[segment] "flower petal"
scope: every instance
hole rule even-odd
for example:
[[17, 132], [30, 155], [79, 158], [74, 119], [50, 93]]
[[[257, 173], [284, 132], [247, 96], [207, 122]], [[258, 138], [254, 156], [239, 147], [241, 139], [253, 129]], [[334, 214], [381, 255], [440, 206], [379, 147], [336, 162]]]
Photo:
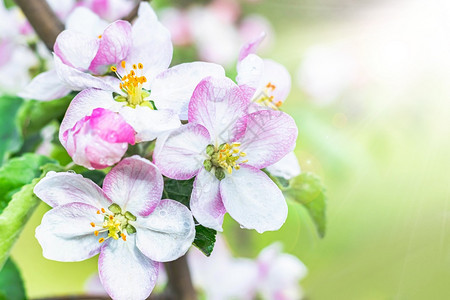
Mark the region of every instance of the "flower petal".
[[126, 241], [120, 240], [110, 240], [102, 247], [98, 263], [100, 280], [103, 286], [111, 298], [120, 300], [125, 299], [145, 299], [150, 295], [157, 281], [160, 265], [160, 263], [152, 261], [140, 252], [136, 246], [135, 235], [128, 235]]
[[89, 68], [92, 71], [97, 74], [104, 74], [108, 72], [109, 65], [117, 64], [126, 58], [130, 50], [131, 40], [131, 24], [125, 21], [119, 20], [109, 25], [100, 37], [100, 42], [98, 51]]
[[90, 37], [78, 32], [70, 30], [65, 30], [59, 34], [56, 40], [54, 47], [54, 53], [60, 58], [63, 63], [67, 65], [83, 71], [88, 69], [91, 62], [94, 58], [99, 48], [99, 39], [96, 37]]
[[129, 211], [140, 216], [146, 216], [150, 214], [160, 202], [163, 190], [163, 179], [161, 174], [157, 168], [149, 161], [138, 156], [133, 156], [124, 159], [107, 174], [104, 180], [103, 187], [104, 192], [113, 202], [118, 204], [125, 211]]
[[242, 91], [228, 77], [221, 77], [217, 78], [209, 77], [200, 82], [194, 91], [189, 106], [189, 122], [197, 123], [202, 125], [207, 128], [212, 138], [219, 144], [230, 141], [235, 130], [235, 124], [238, 119], [245, 114], [249, 102], [244, 97]]
[[209, 76], [217, 76], [215, 77], [225, 76], [225, 72], [222, 66], [213, 63], [197, 62], [192, 63], [187, 63], [174, 66], [158, 75], [151, 84], [151, 97], [153, 98], [158, 109], [168, 109], [176, 111], [182, 120], [187, 120], [188, 112], [188, 104], [194, 90], [201, 80]]
[[195, 236], [195, 228], [192, 215], [188, 208], [182, 204], [173, 200], [166, 199], [161, 202], [150, 215], [144, 218], [138, 218], [136, 222], [137, 235], [136, 240], [137, 247], [149, 258], [156, 261], [163, 262], [172, 261], [184, 255], [191, 246]]
[[264, 61], [258, 56], [254, 54], [250, 54], [238, 64], [237, 69], [236, 83], [242, 88], [249, 89], [253, 89], [254, 94], [259, 88], [262, 84], [262, 78], [264, 71]]
[[158, 21], [155, 13], [149, 4], [145, 2], [141, 2], [138, 13], [138, 17], [132, 27], [132, 36], [133, 44], [130, 53], [127, 58], [127, 62], [133, 64], [142, 63], [144, 67], [144, 74], [149, 82], [160, 73], [168, 68], [172, 59], [173, 49], [171, 41], [170, 32]]
[[283, 225], [286, 219], [288, 210], [286, 202], [282, 193], [273, 181], [263, 172], [250, 166], [242, 165], [241, 169], [233, 172], [231, 176], [229, 176], [222, 180], [220, 184], [220, 193], [225, 207], [230, 216], [247, 229], [254, 229], [260, 233], [277, 230]]
[[266, 168], [271, 174], [275, 176], [282, 177], [288, 180], [299, 175], [301, 172], [300, 166], [297, 158], [294, 152], [290, 152], [284, 157], [280, 160], [274, 164], [269, 166]]
[[262, 110], [253, 113], [240, 120], [238, 123], [246, 123], [246, 129], [244, 134], [237, 139], [241, 144], [240, 149], [247, 154], [248, 164], [259, 169], [264, 168], [277, 162], [296, 147], [295, 146], [298, 130], [294, 120], [287, 114], [280, 111], [266, 110]]
[[219, 231], [223, 231], [222, 225], [224, 216], [226, 211], [220, 196], [219, 187], [220, 181], [211, 173], [202, 168], [198, 174], [194, 182], [190, 203], [191, 210], [196, 220], [203, 226]]
[[[108, 23], [100, 18], [100, 17], [89, 9], [85, 7], [76, 7], [67, 18], [65, 23], [66, 29], [79, 32], [93, 38], [101, 34], [108, 25]], [[58, 0], [59, 3], [63, 1]]]
[[88, 89], [79, 93], [71, 102], [67, 110], [64, 118], [61, 124], [59, 134], [59, 139], [63, 144], [63, 134], [68, 130], [73, 128], [77, 122], [83, 118], [92, 114], [93, 110], [97, 108], [101, 108], [108, 109], [112, 111], [117, 111], [121, 109], [122, 104], [113, 100], [111, 92], [94, 89]]
[[60, 79], [64, 82], [73, 90], [77, 90], [77, 91], [90, 88], [96, 88], [111, 91], [119, 92], [119, 86], [120, 82], [119, 79], [109, 76], [99, 77], [95, 77], [90, 74], [83, 72], [63, 63], [60, 58], [56, 55], [54, 55], [54, 59], [55, 69]]
[[71, 89], [61, 81], [57, 75], [55, 70], [50, 70], [42, 73], [33, 78], [33, 79], [18, 95], [24, 98], [33, 99], [43, 101], [47, 101], [57, 99], [62, 97], [70, 93]]
[[34, 193], [44, 202], [53, 207], [77, 202], [92, 205], [98, 209], [102, 208], [107, 208], [111, 203], [111, 202], [97, 185], [89, 179], [85, 178], [81, 175], [67, 172], [49, 172], [43, 179], [38, 182], [34, 189]]
[[190, 179], [196, 175], [202, 167], [204, 161], [207, 157], [205, 152], [207, 146], [211, 140], [208, 131], [201, 125], [191, 123], [171, 132], [164, 137], [157, 140], [153, 156], [154, 162], [165, 176], [173, 179], [182, 180]]
[[291, 88], [291, 76], [287, 69], [282, 65], [272, 60], [264, 59], [264, 71], [263, 76], [261, 80], [260, 89], [262, 89], [269, 84], [275, 86], [275, 89], [269, 94], [274, 97], [273, 102], [275, 103], [282, 102], [286, 99], [290, 92]]
[[133, 127], [136, 132], [136, 141], [139, 142], [153, 140], [168, 131], [178, 128], [181, 124], [177, 114], [170, 110], [160, 109], [162, 110], [153, 110], [146, 106], [141, 106], [139, 105], [134, 108], [127, 106], [122, 107], [119, 112], [129, 124]]
[[249, 43], [245, 44], [241, 49], [240, 53], [239, 54], [239, 62], [246, 58], [249, 54], [251, 54], [255, 53], [257, 49], [266, 36], [266, 34], [265, 32], [261, 32], [261, 34], [255, 39]]
[[42, 220], [41, 225], [36, 228], [36, 236], [43, 249], [43, 256], [48, 259], [67, 262], [70, 261], [81, 261], [94, 256], [100, 252], [101, 245], [98, 241], [99, 237], [94, 235], [94, 229], [90, 224], [91, 222], [98, 223], [103, 223], [103, 215], [96, 214], [97, 208], [84, 203], [69, 203], [54, 208], [45, 214]]

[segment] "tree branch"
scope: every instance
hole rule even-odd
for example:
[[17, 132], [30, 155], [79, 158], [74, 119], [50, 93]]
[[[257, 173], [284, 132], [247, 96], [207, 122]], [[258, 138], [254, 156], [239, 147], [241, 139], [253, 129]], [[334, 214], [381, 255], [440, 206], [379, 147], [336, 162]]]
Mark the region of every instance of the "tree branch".
[[196, 300], [197, 296], [195, 290], [193, 286], [189, 269], [187, 261], [187, 256], [185, 255], [176, 260], [171, 262], [165, 263], [165, 268], [168, 277], [168, 281], [167, 292], [171, 299], [182, 300]]
[[60, 32], [64, 30], [64, 26], [62, 23], [54, 13], [48, 4], [45, 0], [15, 0], [16, 4], [19, 6], [41, 40], [42, 40], [50, 51], [53, 51], [53, 47], [57, 37]]
[[139, 8], [141, 2], [146, 1], [151, 2], [151, 0], [135, 0], [136, 4], [134, 8], [131, 10], [127, 16], [122, 19], [129, 22], [131, 23], [136, 17], [137, 17]]

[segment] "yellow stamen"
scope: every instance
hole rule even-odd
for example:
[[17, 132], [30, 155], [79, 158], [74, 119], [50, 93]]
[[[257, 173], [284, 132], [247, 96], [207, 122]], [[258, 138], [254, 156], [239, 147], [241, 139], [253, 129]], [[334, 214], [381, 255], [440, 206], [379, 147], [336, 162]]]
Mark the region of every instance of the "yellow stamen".
[[97, 236], [98, 236], [99, 232], [100, 231], [94, 231], [94, 235]]
[[102, 37], [102, 35], [99, 35], [98, 38], [101, 39]]
[[106, 212], [104, 208], [101, 208], [101, 212], [104, 213]]
[[95, 223], [91, 222], [90, 225], [93, 227], [95, 227]]
[[121, 62], [121, 66], [124, 70], [126, 66], [126, 62], [124, 61]]
[[126, 241], [126, 236], [123, 232], [121, 235], [121, 238], [124, 240], [122, 241]]
[[116, 72], [117, 70], [118, 69], [114, 66], [111, 66], [111, 71]]
[[100, 238], [99, 241], [99, 243], [102, 243], [106, 240], [104, 238]]

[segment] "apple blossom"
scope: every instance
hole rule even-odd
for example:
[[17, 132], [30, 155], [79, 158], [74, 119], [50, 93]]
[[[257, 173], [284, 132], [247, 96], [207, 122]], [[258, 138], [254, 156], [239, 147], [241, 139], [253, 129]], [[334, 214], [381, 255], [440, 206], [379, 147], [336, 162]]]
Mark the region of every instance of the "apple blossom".
[[191, 197], [190, 206], [194, 216], [200, 224], [221, 231], [224, 214], [227, 212], [243, 227], [261, 232], [279, 229], [287, 217], [287, 205], [281, 192], [269, 177], [260, 170], [277, 162], [294, 148], [297, 135], [297, 128], [292, 118], [288, 115], [279, 111], [263, 110], [252, 113], [247, 112], [249, 101], [239, 87], [226, 77], [216, 78], [203, 79], [195, 90], [189, 105], [189, 123], [169, 133], [157, 140], [154, 155], [154, 162], [165, 176], [178, 180], [185, 180], [196, 176]]
[[82, 261], [100, 253], [98, 264], [100, 279], [105, 289], [113, 299], [145, 299], [151, 292], [157, 280], [160, 263], [174, 260], [185, 254], [194, 240], [195, 230], [191, 212], [182, 204], [172, 200], [161, 200], [163, 188], [163, 179], [157, 168], [150, 162], [137, 156], [123, 160], [106, 175], [102, 190], [91, 181], [77, 174], [63, 172], [59, 173], [51, 172], [35, 186], [34, 193], [53, 208], [43, 216], [41, 225], [36, 229], [36, 237], [41, 245], [44, 257], [58, 261]]

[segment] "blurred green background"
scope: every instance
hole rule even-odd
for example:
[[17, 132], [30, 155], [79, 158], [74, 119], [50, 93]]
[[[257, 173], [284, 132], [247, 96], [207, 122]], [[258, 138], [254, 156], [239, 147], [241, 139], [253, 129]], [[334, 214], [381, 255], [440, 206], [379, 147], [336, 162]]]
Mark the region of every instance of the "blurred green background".
[[[236, 255], [254, 257], [264, 246], [281, 239], [287, 252], [297, 255], [308, 266], [309, 274], [301, 283], [307, 299], [450, 299], [450, 222], [448, 218], [450, 211], [450, 31], [449, 4], [442, 0], [423, 1], [415, 0], [381, 1], [269, 0], [244, 5], [246, 11], [262, 13], [274, 24], [276, 35], [272, 49], [263, 55], [286, 65], [293, 75], [293, 89], [284, 107], [295, 119], [300, 130], [296, 152], [303, 171], [311, 171], [319, 175], [327, 187], [328, 201], [328, 227], [325, 239], [319, 239], [305, 210], [297, 204], [290, 204], [288, 221], [280, 231], [262, 234], [241, 230], [233, 220], [227, 219], [225, 233]], [[27, 225], [11, 255], [20, 267], [30, 297], [81, 293], [87, 277], [96, 271], [96, 258], [81, 263], [60, 263], [43, 259], [34, 231], [46, 209], [42, 204]], [[308, 92], [307, 84], [301, 79], [306, 71], [299, 68], [318, 47], [331, 55], [331, 60], [346, 62], [349, 56], [352, 63], [351, 75], [336, 89], [340, 92], [332, 100], [320, 101]], [[335, 80], [348, 73], [348, 63], [341, 66], [320, 65], [320, 55], [317, 67], [310, 63], [311, 70], [322, 70], [323, 82], [320, 76], [315, 76], [319, 90], [329, 88], [330, 77]]]

